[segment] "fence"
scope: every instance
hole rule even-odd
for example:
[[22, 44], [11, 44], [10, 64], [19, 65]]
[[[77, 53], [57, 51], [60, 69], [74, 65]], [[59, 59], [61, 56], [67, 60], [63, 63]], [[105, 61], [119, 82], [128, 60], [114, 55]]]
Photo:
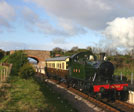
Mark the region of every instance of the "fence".
[[7, 64], [1, 63], [0, 66], [1, 67], [0, 72], [0, 83], [6, 81], [6, 80], [10, 73], [11, 72], [12, 64]]
[[[130, 80], [129, 81], [131, 85], [134, 85], [134, 76], [133, 71], [130, 75]], [[123, 78], [123, 76], [126, 76], [122, 74], [122, 71], [120, 74], [120, 80], [124, 79]]]

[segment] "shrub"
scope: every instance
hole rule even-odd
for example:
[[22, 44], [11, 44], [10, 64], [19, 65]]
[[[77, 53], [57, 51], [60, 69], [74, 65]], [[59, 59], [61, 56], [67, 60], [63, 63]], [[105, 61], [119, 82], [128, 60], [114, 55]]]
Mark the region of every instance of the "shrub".
[[13, 64], [11, 74], [14, 75], [18, 75], [19, 70], [24, 64], [28, 62], [28, 60], [27, 55], [22, 52], [24, 51], [16, 51], [16, 52], [8, 57], [7, 61], [8, 63], [12, 63]]
[[32, 65], [28, 63], [24, 64], [20, 69], [19, 72], [19, 76], [21, 76], [23, 78], [27, 79], [33, 76], [34, 76], [35, 72], [35, 71]]
[[1, 48], [0, 51], [0, 60], [4, 57], [5, 53], [5, 50], [4, 52]]

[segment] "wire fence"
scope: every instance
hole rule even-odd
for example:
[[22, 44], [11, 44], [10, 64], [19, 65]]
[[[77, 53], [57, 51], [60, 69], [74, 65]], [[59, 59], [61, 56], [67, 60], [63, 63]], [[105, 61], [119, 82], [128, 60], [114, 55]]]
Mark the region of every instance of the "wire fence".
[[[130, 75], [130, 80], [129, 81], [132, 86], [134, 83], [134, 75], [133, 71]], [[120, 76], [120, 80], [123, 80], [123, 76], [126, 76], [124, 75], [123, 74], [121, 71]]]
[[1, 63], [0, 66], [0, 83], [5, 82], [6, 81], [8, 76], [9, 76], [10, 72], [11, 72], [12, 64], [6, 64], [8, 63], [4, 64], [6, 63]]

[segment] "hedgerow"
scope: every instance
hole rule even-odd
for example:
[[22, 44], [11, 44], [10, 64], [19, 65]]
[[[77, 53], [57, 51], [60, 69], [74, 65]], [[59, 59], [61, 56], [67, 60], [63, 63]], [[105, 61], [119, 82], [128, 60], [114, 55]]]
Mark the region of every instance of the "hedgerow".
[[35, 75], [35, 71], [32, 65], [28, 63], [24, 64], [20, 69], [19, 72], [19, 76], [21, 76], [23, 78], [27, 79]]

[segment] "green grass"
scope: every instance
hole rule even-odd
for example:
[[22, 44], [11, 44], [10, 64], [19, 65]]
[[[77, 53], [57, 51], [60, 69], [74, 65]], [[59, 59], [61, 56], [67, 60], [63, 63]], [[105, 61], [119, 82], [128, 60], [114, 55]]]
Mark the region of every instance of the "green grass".
[[134, 68], [132, 67], [127, 68], [129, 67], [121, 67], [123, 68], [119, 68], [115, 69], [114, 75], [115, 74], [116, 75], [120, 75], [122, 72], [123, 76], [126, 76], [129, 80], [131, 77], [131, 73], [134, 73]]
[[4, 92], [1, 92], [0, 97], [1, 97], [0, 102], [0, 112], [37, 112], [77, 112], [68, 102], [67, 100], [62, 99], [62, 97], [58, 94], [52, 90], [52, 88], [44, 83], [35, 81], [34, 79], [30, 79], [26, 80], [19, 77], [13, 76], [9, 78], [9, 84], [12, 86], [8, 88], [4, 88]]

